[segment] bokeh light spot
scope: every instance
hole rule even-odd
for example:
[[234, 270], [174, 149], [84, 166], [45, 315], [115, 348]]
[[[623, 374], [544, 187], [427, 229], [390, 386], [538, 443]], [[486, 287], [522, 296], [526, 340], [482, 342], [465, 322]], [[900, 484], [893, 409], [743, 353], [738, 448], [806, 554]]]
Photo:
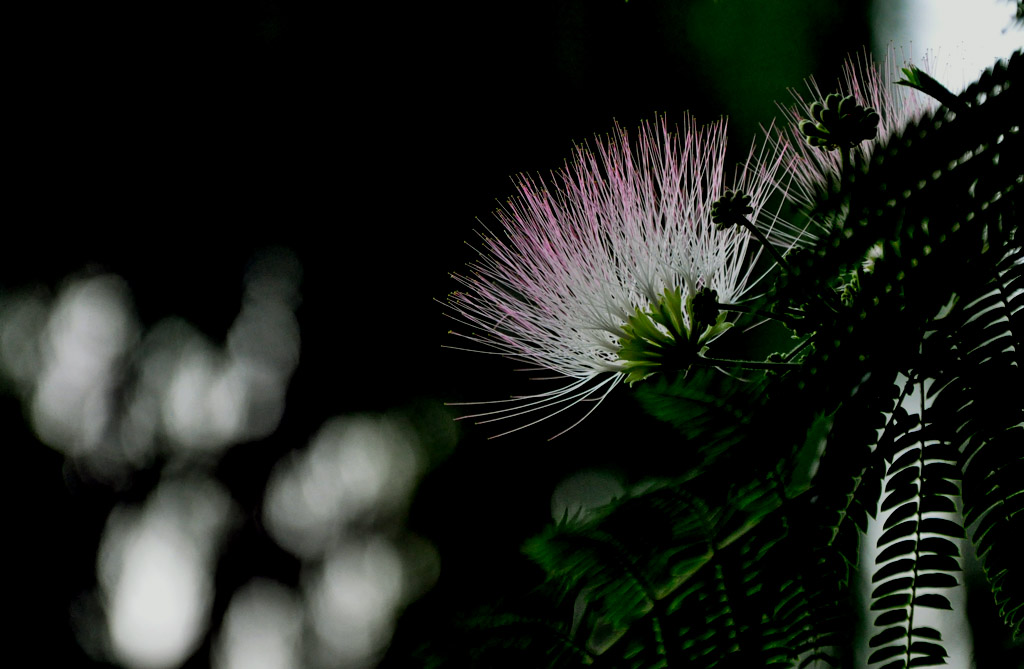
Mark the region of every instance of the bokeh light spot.
[[307, 590], [314, 630], [318, 641], [317, 661], [324, 666], [366, 666], [383, 648], [390, 637], [394, 623], [394, 614], [402, 595], [403, 570], [401, 558], [392, 545], [385, 540], [378, 538], [361, 545], [353, 542], [333, 551], [312, 578]]
[[301, 640], [303, 613], [300, 601], [294, 591], [278, 583], [263, 579], [257, 579], [240, 588], [232, 597], [215, 647], [213, 669], [293, 669], [301, 666]]
[[307, 449], [280, 463], [271, 474], [264, 510], [264, 518], [269, 532], [280, 545], [299, 556], [312, 557], [323, 553], [353, 521], [372, 514], [381, 514], [396, 510], [406, 503], [421, 466], [414, 433], [399, 422], [386, 417], [358, 416], [334, 418], [321, 428]]
[[585, 470], [571, 475], [559, 483], [552, 494], [551, 503], [552, 516], [556, 522], [567, 516], [572, 517], [578, 516], [585, 517], [593, 510], [624, 494], [624, 489], [620, 480], [611, 473], [593, 470]]
[[50, 313], [49, 301], [39, 294], [26, 293], [0, 296], [0, 372], [11, 380], [22, 390], [33, 387], [42, 367], [42, 357], [39, 342]]
[[120, 363], [137, 336], [137, 324], [131, 311], [129, 290], [121, 277], [103, 275], [73, 282], [59, 294], [42, 336], [42, 362], [31, 404], [33, 426], [42, 441], [63, 452], [74, 455], [94, 450], [103, 439], [113, 411], [113, 395]]
[[126, 666], [150, 669], [178, 666], [197, 646], [207, 626], [213, 591], [212, 565], [225, 531], [235, 514], [230, 498], [216, 483], [202, 479], [164, 482], [155, 491], [142, 509], [125, 506], [118, 507], [111, 513], [101, 541], [97, 567], [112, 651], [117, 660]]

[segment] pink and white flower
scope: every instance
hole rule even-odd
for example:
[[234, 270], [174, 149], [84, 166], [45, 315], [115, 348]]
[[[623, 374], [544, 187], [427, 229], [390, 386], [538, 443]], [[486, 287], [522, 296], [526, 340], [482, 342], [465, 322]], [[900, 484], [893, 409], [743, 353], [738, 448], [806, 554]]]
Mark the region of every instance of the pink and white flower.
[[[725, 191], [726, 124], [723, 120], [701, 128], [688, 116], [679, 130], [671, 131], [664, 119], [642, 125], [634, 143], [622, 128], [592, 146], [577, 146], [571, 160], [547, 182], [521, 175], [515, 197], [495, 213], [499, 230], [484, 232], [478, 260], [469, 264], [468, 273], [453, 275], [463, 288], [449, 296], [450, 316], [469, 329], [455, 334], [470, 342], [466, 349], [509, 357], [560, 382], [556, 388], [489, 404], [506, 403], [500, 408], [471, 416], [483, 422], [521, 416], [536, 417], [513, 430], [532, 425], [587, 400], [593, 401], [577, 425], [623, 380], [633, 382], [657, 371], [659, 356], [678, 344], [697, 352], [724, 330], [723, 323], [695, 323], [692, 302], [698, 291], [713, 291], [718, 304], [734, 304], [746, 298], [761, 275], [754, 269], [761, 250], [742, 226], [719, 230], [711, 221], [711, 206]], [[759, 218], [772, 191], [779, 161], [754, 161], [753, 153], [730, 186], [750, 194], [754, 220]], [[632, 339], [632, 349], [653, 352], [642, 361], [623, 357], [623, 344]]]
[[[894, 135], [940, 105], [933, 97], [911, 87], [897, 84], [903, 77], [902, 68], [911, 66], [911, 62], [897, 56], [894, 48], [890, 46], [882, 63], [876, 64], [868, 52], [846, 58], [837, 90], [840, 95], [853, 97], [858, 105], [872, 108], [879, 116], [877, 138], [863, 141], [853, 148], [854, 160], [867, 160], [877, 147], [884, 147]], [[828, 150], [810, 145], [801, 134], [800, 123], [811, 117], [811, 105], [827, 97], [812, 78], [806, 81], [807, 97], [795, 90], [790, 91], [796, 103], [788, 107], [779, 106], [784, 116], [782, 128], [772, 127], [767, 132], [769, 145], [772, 151], [785, 154], [783, 171], [787, 178], [785, 190], [790, 200], [807, 211], [840, 179], [844, 158], [842, 150]], [[812, 244], [817, 237], [814, 233], [815, 226], [822, 226], [821, 222], [811, 221], [809, 226], [779, 225], [773, 230], [772, 241], [784, 247]], [[929, 72], [930, 66], [927, 55], [917, 64], [923, 71]]]

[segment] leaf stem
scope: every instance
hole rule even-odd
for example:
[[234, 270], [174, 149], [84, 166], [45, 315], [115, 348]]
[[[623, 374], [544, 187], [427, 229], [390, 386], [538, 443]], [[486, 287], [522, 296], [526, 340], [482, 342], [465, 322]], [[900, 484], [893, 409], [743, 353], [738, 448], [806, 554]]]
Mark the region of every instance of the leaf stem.
[[[919, 490], [917, 502], [916, 524], [914, 542], [913, 571], [910, 592], [909, 610], [907, 624], [906, 649], [905, 658], [906, 666], [910, 667], [912, 656], [914, 615], [916, 610], [915, 602], [917, 594], [917, 583], [921, 550], [921, 527], [924, 517], [922, 509], [925, 485], [925, 440], [920, 438], [920, 456], [917, 465], [919, 469]], [[925, 408], [926, 398], [923, 379], [919, 379], [920, 403], [921, 410], [920, 425], [920, 433], [923, 434], [925, 430]], [[917, 374], [911, 375], [911, 384]]]
[[787, 355], [782, 362], [788, 363], [794, 359], [802, 350], [812, 343], [811, 337], [805, 339], [797, 346], [791, 351]]

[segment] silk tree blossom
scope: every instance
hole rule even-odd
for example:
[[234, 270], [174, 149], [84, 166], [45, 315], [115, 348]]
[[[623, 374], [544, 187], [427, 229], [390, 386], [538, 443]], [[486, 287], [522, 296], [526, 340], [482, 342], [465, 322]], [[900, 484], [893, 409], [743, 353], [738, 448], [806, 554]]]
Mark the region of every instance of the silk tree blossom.
[[[500, 408], [471, 416], [481, 422], [527, 416], [519, 430], [590, 399], [592, 406], [570, 428], [583, 421], [620, 382], [634, 383], [662, 370], [683, 371], [693, 364], [709, 364], [702, 350], [730, 325], [719, 305], [733, 305], [747, 297], [760, 277], [754, 268], [761, 249], [744, 228], [718, 229], [711, 221], [710, 208], [725, 190], [726, 123], [722, 121], [700, 128], [687, 116], [681, 130], [671, 131], [664, 119], [642, 125], [634, 144], [622, 128], [592, 146], [577, 146], [570, 161], [547, 182], [527, 176], [520, 177], [516, 196], [495, 213], [500, 230], [482, 234], [483, 247], [465, 275], [453, 275], [463, 289], [448, 296], [449, 315], [469, 329], [455, 334], [469, 342], [468, 350], [502, 355], [526, 364], [530, 371], [546, 370], [545, 379], [562, 382], [557, 387], [530, 395], [480, 404], [502, 404]], [[752, 218], [759, 218], [773, 189], [779, 161], [756, 161], [753, 154], [730, 185], [751, 195]]]
[[[795, 104], [789, 107], [780, 107], [784, 116], [783, 126], [767, 130], [770, 151], [786, 154], [783, 171], [788, 180], [786, 191], [790, 200], [807, 211], [839, 181], [844, 165], [857, 160], [868, 160], [876, 147], [886, 147], [891, 137], [939, 106], [938, 101], [917, 89], [896, 83], [903, 78], [902, 68], [910, 67], [911, 63], [897, 56], [891, 45], [882, 63], [877, 64], [866, 51], [857, 56], [849, 56], [844, 64], [842, 77], [838, 84], [839, 97], [850, 97], [863, 109], [873, 110], [877, 117], [877, 134], [857, 143], [851, 149], [812, 145], [806, 132], [801, 132], [801, 125], [810, 122], [812, 134], [818, 124], [813, 106], [827, 98], [812, 77], [806, 81], [808, 94], [806, 98], [795, 90], [791, 91]], [[799, 227], [783, 224], [775, 227], [770, 238], [778, 246], [812, 245], [825, 224], [811, 220], [807, 226]], [[927, 55], [918, 65], [922, 71], [930, 72], [930, 64]]]

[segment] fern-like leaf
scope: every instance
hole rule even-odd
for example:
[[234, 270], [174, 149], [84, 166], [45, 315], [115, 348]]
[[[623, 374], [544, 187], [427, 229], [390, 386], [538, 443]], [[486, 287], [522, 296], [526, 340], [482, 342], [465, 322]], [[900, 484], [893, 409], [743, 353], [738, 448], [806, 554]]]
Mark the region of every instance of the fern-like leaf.
[[911, 415], [902, 407], [893, 413], [897, 418], [881, 439], [877, 453], [889, 464], [881, 510], [889, 512], [878, 540], [877, 570], [874, 575], [871, 610], [879, 612], [874, 624], [881, 629], [871, 638], [869, 663], [889, 662], [886, 667], [905, 667], [943, 664], [946, 654], [939, 631], [915, 623], [915, 617], [921, 608], [952, 609], [950, 601], [941, 591], [960, 584], [953, 573], [959, 570], [959, 549], [954, 540], [965, 536], [955, 512], [954, 500], [959, 494], [960, 469], [956, 466], [958, 452], [943, 438], [943, 434], [930, 419], [931, 412], [922, 407], [921, 416]]
[[992, 268], [991, 279], [963, 297], [943, 333], [953, 358], [947, 363], [952, 379], [938, 394], [935, 405], [943, 412], [950, 429], [957, 435], [964, 478], [964, 521], [973, 528], [972, 539], [983, 564], [1002, 617], [1018, 637], [1024, 633], [1024, 579], [1014, 545], [1024, 528], [1024, 493], [1019, 482], [1024, 481], [1024, 409], [1018, 392], [1024, 382], [1024, 348], [1020, 347], [1024, 314], [1024, 250], [1019, 247], [1006, 253]]

